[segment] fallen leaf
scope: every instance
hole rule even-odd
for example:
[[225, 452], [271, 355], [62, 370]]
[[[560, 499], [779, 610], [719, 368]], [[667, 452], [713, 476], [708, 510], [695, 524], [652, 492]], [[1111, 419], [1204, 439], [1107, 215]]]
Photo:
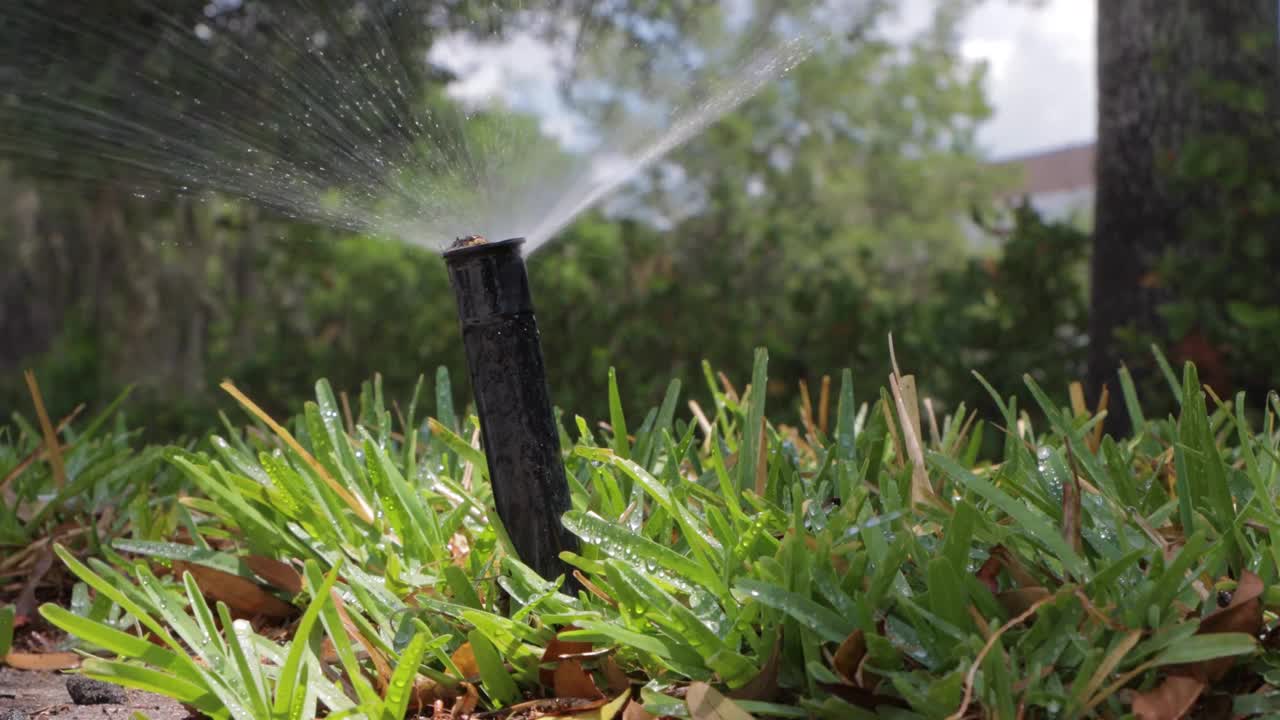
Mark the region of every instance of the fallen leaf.
[[606, 656], [601, 665], [601, 670], [608, 683], [608, 688], [613, 692], [619, 692], [630, 689], [631, 685], [630, 679], [613, 658], [612, 656]]
[[344, 629], [363, 646], [366, 652], [374, 664], [377, 671], [376, 679], [380, 690], [385, 691], [393, 671], [380, 649], [361, 633], [355, 625], [346, 609], [340, 593], [333, 589], [330, 593], [330, 597], [339, 615]]
[[1138, 720], [1178, 720], [1186, 715], [1194, 705], [1206, 686], [1204, 682], [1196, 678], [1185, 676], [1170, 676], [1149, 692], [1135, 694], [1132, 706], [1133, 712]]
[[1001, 545], [997, 545], [990, 550], [991, 556], [997, 558], [1001, 566], [1009, 575], [1016, 587], [1033, 587], [1042, 585], [1041, 581], [1036, 578], [1017, 556]]
[[48, 671], [70, 669], [79, 667], [82, 657], [76, 653], [66, 652], [35, 653], [17, 652], [10, 652], [4, 656], [4, 663], [16, 669], [25, 670]]
[[754, 720], [752, 716], [731, 700], [705, 682], [694, 682], [688, 688], [685, 700], [693, 720]]
[[997, 594], [996, 599], [1011, 616], [1020, 615], [1037, 602], [1050, 595], [1049, 591], [1042, 587], [1026, 587], [1005, 591]]
[[297, 609], [269, 593], [255, 583], [239, 576], [199, 564], [180, 561], [173, 561], [174, 573], [180, 576], [182, 572], [190, 572], [206, 599], [225, 602], [234, 616], [246, 618], [261, 616], [273, 619], [284, 619], [297, 614]]
[[464, 679], [479, 676], [479, 668], [472, 648], [470, 643], [466, 642], [457, 648], [451, 656], [451, 660], [461, 673]]
[[[1239, 632], [1256, 638], [1261, 631], [1263, 622], [1262, 597], [1265, 587], [1260, 577], [1250, 571], [1243, 571], [1229, 605], [1204, 617], [1196, 634], [1200, 635], [1207, 634]], [[1209, 683], [1215, 682], [1228, 672], [1235, 661], [1235, 657], [1223, 657], [1192, 664], [1175, 670], [1181, 674], [1187, 674]]]
[[473, 712], [478, 705], [480, 700], [479, 694], [477, 689], [472, 683], [461, 683], [464, 693], [456, 699], [451, 710], [451, 715], [458, 718], [469, 715]]
[[833, 668], [839, 676], [851, 684], [860, 685], [856, 680], [858, 668], [866, 654], [867, 646], [862, 629], [854, 630], [841, 644], [833, 657]]
[[632, 700], [625, 708], [622, 715], [622, 720], [656, 720], [656, 717], [650, 713], [638, 702]]
[[[561, 640], [558, 633], [548, 642], [541, 659], [539, 671], [539, 681], [545, 688], [553, 689], [555, 681], [555, 671], [559, 662], [564, 659], [571, 659], [589, 653], [592, 649], [591, 642]], [[567, 632], [577, 629], [569, 625], [560, 632]], [[595, 694], [584, 697], [595, 697]]]
[[607, 702], [601, 701], [597, 704], [593, 704], [589, 709], [575, 708], [572, 714], [565, 716], [571, 720], [614, 720], [622, 715], [624, 707], [628, 704], [631, 692], [627, 691]]
[[552, 688], [557, 697], [582, 698], [598, 698], [603, 696], [590, 675], [583, 667], [582, 663], [577, 660], [563, 660], [554, 668]]
[[1002, 566], [1000, 559], [993, 552], [984, 562], [976, 573], [976, 578], [981, 582], [994, 594], [999, 590], [998, 576]]
[[415, 680], [409, 704], [409, 709], [420, 713], [445, 700], [453, 699], [457, 694], [448, 686], [427, 678], [419, 676]]
[[757, 676], [742, 686], [730, 692], [729, 697], [735, 699], [761, 701], [772, 701], [779, 691], [778, 680], [782, 647], [780, 630], [775, 639], [769, 658]]
[[291, 594], [296, 594], [302, 591], [303, 581], [301, 574], [292, 566], [284, 562], [268, 557], [251, 555], [243, 557], [244, 561], [255, 574], [272, 586]]
[[870, 690], [852, 685], [840, 683], [817, 683], [820, 688], [855, 706], [870, 710], [874, 710], [879, 707], [886, 706], [906, 708], [906, 703], [897, 698], [878, 694]]
[[508, 717], [526, 717], [520, 712], [529, 713], [528, 717], [555, 717], [582, 718], [586, 720], [597, 720], [599, 716], [599, 709], [604, 708], [610, 701], [604, 697], [588, 700], [580, 698], [569, 698], [544, 698], [511, 705], [503, 710], [509, 713]]
[[1233, 632], [1240, 632], [1255, 635], [1260, 631], [1262, 622], [1262, 611], [1261, 598], [1265, 590], [1264, 584], [1260, 577], [1249, 571], [1243, 571], [1229, 604], [1205, 617], [1200, 624], [1198, 634]]
[[465, 534], [458, 532], [453, 535], [448, 544], [448, 548], [450, 552], [453, 563], [457, 566], [462, 567], [466, 565], [467, 559], [470, 552], [470, 545]]

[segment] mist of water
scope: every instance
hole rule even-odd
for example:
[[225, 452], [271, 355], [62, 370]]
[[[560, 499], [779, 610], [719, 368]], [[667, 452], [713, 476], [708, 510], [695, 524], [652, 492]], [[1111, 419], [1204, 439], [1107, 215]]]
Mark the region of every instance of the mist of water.
[[386, 233], [420, 245], [442, 249], [457, 235], [526, 236], [531, 252], [611, 192], [799, 63], [826, 34], [857, 24], [865, 10], [859, 0], [736, 1], [692, 4], [682, 17], [629, 12], [627, 2], [548, 0], [501, 4], [402, 0], [257, 0], [210, 0], [205, 4], [120, 0], [84, 4], [57, 0], [9, 0], [0, 23], [0, 153], [53, 170], [126, 181], [139, 192], [208, 189], [248, 198], [298, 218], [363, 232]]

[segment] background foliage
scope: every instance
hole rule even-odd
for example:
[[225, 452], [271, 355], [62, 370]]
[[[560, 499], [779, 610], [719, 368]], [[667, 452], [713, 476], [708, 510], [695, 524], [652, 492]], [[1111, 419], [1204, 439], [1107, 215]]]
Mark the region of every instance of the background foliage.
[[[607, 366], [618, 365], [632, 402], [656, 403], [667, 379], [697, 380], [703, 358], [742, 378], [742, 337], [769, 346], [775, 356], [773, 392], [778, 393], [850, 365], [861, 368], [858, 390], [870, 392], [884, 382], [888, 333], [905, 356], [936, 357], [944, 367], [931, 391], [951, 402], [981, 400], [968, 374], [975, 367], [996, 378], [1031, 364], [1059, 388], [1078, 374], [1084, 237], [1024, 214], [1001, 242], [977, 242], [965, 218], [1014, 178], [982, 162], [973, 133], [989, 112], [982, 94], [983, 68], [960, 59], [955, 32], [967, 3], [944, 3], [933, 25], [904, 46], [867, 33], [833, 40], [820, 54], [684, 148], [603, 212], [587, 215], [530, 261], [555, 400], [566, 409], [589, 416], [602, 416]], [[18, 368], [36, 366], [54, 414], [79, 402], [109, 399], [126, 383], [141, 384], [129, 405], [152, 435], [164, 437], [208, 427], [220, 378], [233, 377], [271, 411], [295, 407], [319, 375], [350, 391], [376, 369], [391, 387], [407, 391], [420, 373], [442, 364], [462, 374], [453, 305], [441, 264], [434, 254], [385, 239], [334, 233], [219, 198], [131, 194], [128, 176], [89, 182], [38, 179], [46, 169], [23, 161], [0, 177], [0, 263], [6, 308], [0, 316], [0, 405], [26, 406]], [[427, 91], [423, 103], [449, 102], [439, 91]]]

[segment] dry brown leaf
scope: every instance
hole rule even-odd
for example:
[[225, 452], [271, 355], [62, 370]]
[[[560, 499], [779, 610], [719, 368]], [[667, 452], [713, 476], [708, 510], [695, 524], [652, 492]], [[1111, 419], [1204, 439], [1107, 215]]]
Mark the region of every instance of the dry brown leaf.
[[1049, 591], [1042, 587], [1028, 587], [1010, 590], [997, 594], [996, 599], [1011, 616], [1021, 614], [1037, 602], [1050, 595]]
[[253, 572], [270, 585], [291, 594], [296, 594], [302, 591], [303, 581], [301, 574], [292, 566], [284, 562], [267, 557], [250, 555], [242, 558]]
[[878, 694], [870, 690], [855, 686], [841, 683], [817, 683], [820, 688], [853, 705], [869, 710], [874, 710], [878, 707], [887, 706], [903, 708], [907, 707], [906, 703], [897, 698]]
[[377, 671], [376, 679], [380, 690], [385, 691], [390, 680], [393, 671], [380, 649], [361, 633], [355, 625], [346, 609], [340, 593], [336, 590], [331, 590], [330, 597], [339, 615], [344, 629], [363, 646], [366, 652], [374, 664]]
[[580, 660], [561, 660], [553, 672], [552, 689], [557, 697], [566, 698], [582, 698], [595, 699], [605, 697], [589, 674], [584, 668]]
[[625, 707], [629, 702], [629, 691], [617, 695], [613, 699], [601, 698], [587, 702], [566, 698], [561, 698], [550, 701], [535, 701], [535, 703], [554, 702], [556, 706], [544, 709], [543, 713], [548, 716], [564, 717], [568, 720], [614, 720], [620, 717]]
[[[591, 652], [592, 646], [591, 642], [561, 640], [558, 634], [548, 642], [540, 661], [539, 676], [539, 681], [546, 689], [554, 689], [556, 680], [555, 672], [559, 663], [563, 660], [577, 657]], [[560, 632], [566, 632], [577, 629], [569, 625]], [[596, 697], [594, 694], [577, 697]]]
[[[1018, 558], [1001, 545], [995, 545], [989, 552], [989, 557], [978, 573], [978, 579], [988, 582], [984, 579], [984, 573], [988, 573], [991, 581], [987, 583], [992, 592], [996, 592], [996, 587], [991, 586], [998, 574], [998, 570], [1003, 569], [1008, 573], [1015, 587], [1034, 587], [1043, 585]], [[996, 563], [994, 568], [988, 567], [992, 562]]]
[[998, 592], [999, 586], [998, 578], [1002, 565], [1000, 558], [992, 553], [984, 562], [975, 575], [977, 580], [985, 585], [990, 592], [994, 593]]
[[[828, 559], [839, 575], [847, 574], [849, 567], [849, 563], [844, 553], [838, 552], [832, 552], [827, 554]], [[816, 539], [811, 536], [805, 535], [804, 539], [805, 547], [816, 554], [819, 550], [819, 545]]]
[[4, 656], [4, 663], [15, 669], [41, 671], [49, 671], [71, 669], [79, 667], [82, 657], [76, 653], [66, 652], [35, 653], [19, 652], [10, 652]]
[[1204, 682], [1195, 678], [1184, 676], [1170, 676], [1149, 692], [1135, 694], [1131, 708], [1138, 720], [1178, 720], [1186, 715], [1194, 705], [1206, 686]]
[[752, 716], [731, 700], [705, 682], [694, 682], [688, 688], [685, 700], [693, 720], [754, 720]]
[[467, 641], [457, 648], [451, 656], [451, 660], [461, 673], [464, 679], [479, 676], [479, 668], [471, 644]]
[[852, 632], [841, 644], [838, 648], [833, 659], [833, 670], [849, 684], [860, 685], [856, 679], [858, 668], [866, 654], [867, 647], [863, 630], [859, 629]]
[[1262, 609], [1261, 598], [1265, 590], [1265, 585], [1259, 576], [1249, 571], [1243, 571], [1228, 606], [1212, 613], [1202, 620], [1199, 630], [1199, 634], [1234, 632], [1240, 632], [1255, 635], [1260, 631], [1262, 622]]
[[259, 616], [275, 619], [284, 619], [297, 614], [297, 610], [291, 605], [270, 594], [255, 583], [233, 574], [202, 565], [180, 561], [173, 561], [174, 573], [180, 575], [183, 571], [191, 573], [206, 598], [226, 603], [233, 616], [247, 618]]
[[450, 700], [456, 697], [457, 693], [450, 687], [430, 679], [418, 676], [415, 680], [408, 708], [417, 712], [424, 712], [429, 708], [441, 703], [445, 700]]
[[656, 717], [644, 709], [644, 708], [639, 702], [631, 701], [625, 708], [622, 714], [622, 720], [656, 720]]
[[601, 665], [601, 670], [604, 676], [607, 681], [609, 690], [615, 693], [630, 689], [631, 685], [630, 679], [617, 663], [612, 656], [606, 656]]
[[[1208, 634], [1237, 632], [1256, 638], [1261, 631], [1263, 620], [1262, 597], [1265, 587], [1260, 577], [1250, 571], [1243, 571], [1229, 605], [1216, 611], [1202, 619], [1197, 634]], [[1201, 679], [1208, 683], [1215, 682], [1228, 672], [1235, 661], [1235, 657], [1224, 657], [1205, 661], [1178, 668], [1178, 672]]]
[[479, 704], [480, 698], [477, 688], [472, 683], [462, 683], [463, 694], [457, 697], [451, 710], [451, 715], [458, 718], [470, 715]]
[[757, 676], [744, 685], [730, 692], [728, 697], [735, 699], [758, 701], [772, 701], [779, 691], [778, 678], [782, 650], [781, 631], [776, 637], [769, 657]]
[[448, 544], [448, 548], [450, 552], [453, 564], [459, 567], [465, 567], [468, 559], [471, 548], [467, 537], [463, 532], [459, 531], [452, 536]]

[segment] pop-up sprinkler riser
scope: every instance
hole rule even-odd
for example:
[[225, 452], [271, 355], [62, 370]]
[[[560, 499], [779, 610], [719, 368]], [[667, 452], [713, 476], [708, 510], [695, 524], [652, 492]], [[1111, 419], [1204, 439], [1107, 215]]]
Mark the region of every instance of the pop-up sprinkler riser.
[[460, 240], [444, 256], [456, 298], [461, 328], [496, 508], [521, 561], [549, 580], [564, 574], [569, 592], [576, 586], [569, 567], [559, 557], [560, 551], [578, 551], [577, 538], [562, 526], [561, 517], [571, 505], [524, 260], [520, 251], [523, 237], [489, 243], [475, 236]]

